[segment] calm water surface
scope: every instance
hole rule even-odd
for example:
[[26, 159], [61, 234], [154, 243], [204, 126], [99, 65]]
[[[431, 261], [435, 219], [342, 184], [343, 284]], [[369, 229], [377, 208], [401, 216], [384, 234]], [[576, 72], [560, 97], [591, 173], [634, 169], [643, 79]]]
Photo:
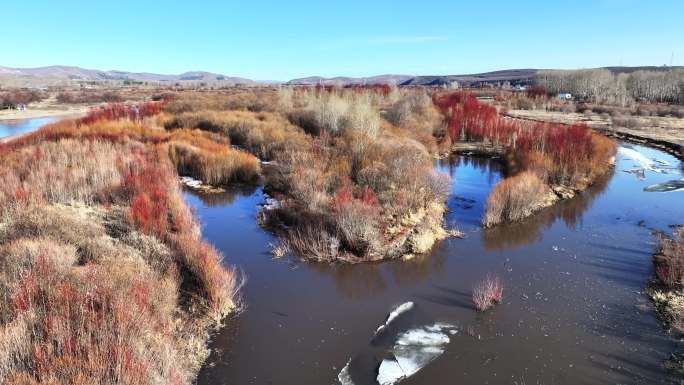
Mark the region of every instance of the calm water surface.
[[56, 121], [57, 119], [53, 117], [45, 117], [47, 118], [26, 119], [22, 120], [0, 121], [0, 138], [22, 134], [37, 130], [40, 126]]
[[[466, 239], [449, 239], [438, 244], [430, 254], [411, 260], [349, 266], [300, 262], [295, 258], [271, 259], [268, 245], [275, 238], [258, 227], [255, 217], [264, 197], [260, 188], [210, 196], [186, 194], [187, 201], [196, 209], [204, 227], [204, 235], [224, 253], [227, 261], [246, 271], [249, 280], [243, 293], [247, 309], [214, 338], [209, 364], [200, 372], [198, 384], [333, 384], [345, 363], [367, 345], [394, 306], [410, 300], [429, 318], [457, 325], [462, 332], [452, 337], [445, 354], [402, 384], [641, 384], [681, 383], [661, 367], [677, 344], [663, 331], [642, 291], [652, 273], [653, 230], [669, 231], [668, 225], [684, 222], [684, 192], [656, 193], [642, 191], [647, 185], [682, 178], [679, 168], [666, 175], [647, 171], [643, 180], [621, 170], [633, 168], [633, 160], [619, 157], [615, 172], [578, 197], [545, 210], [525, 222], [484, 231], [479, 226], [487, 194], [502, 175], [497, 163], [488, 159], [457, 157], [437, 164], [437, 168], [453, 176], [453, 195], [448, 204], [447, 225], [466, 232]], [[501, 275], [505, 286], [503, 303], [487, 313], [476, 313], [469, 298], [473, 284], [489, 273]], [[630, 146], [650, 158], [657, 158], [678, 166], [679, 161], [662, 152], [639, 146]]]

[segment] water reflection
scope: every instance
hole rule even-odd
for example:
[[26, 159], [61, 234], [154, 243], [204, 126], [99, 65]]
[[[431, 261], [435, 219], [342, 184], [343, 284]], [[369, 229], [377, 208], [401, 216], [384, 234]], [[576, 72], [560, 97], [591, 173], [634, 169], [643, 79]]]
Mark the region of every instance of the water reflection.
[[466, 156], [454, 154], [450, 157], [436, 162], [435, 169], [440, 172], [446, 173], [452, 177], [452, 197], [447, 201], [448, 213], [446, 220], [448, 228], [455, 228], [464, 231], [479, 231], [487, 197], [494, 186], [504, 176], [504, 168], [501, 162], [495, 159], [482, 156]]
[[529, 217], [523, 221], [515, 223], [502, 225], [482, 230], [482, 241], [486, 249], [492, 251], [500, 251], [520, 247], [540, 240], [544, 231], [548, 229], [558, 220], [562, 220], [569, 229], [574, 230], [581, 224], [583, 215], [587, 212], [594, 202], [605, 190], [613, 176], [614, 170], [600, 178], [590, 187], [572, 199], [564, 200]]
[[189, 192], [194, 196], [195, 196], [207, 207], [218, 207], [232, 204], [236, 198], [250, 196], [256, 193], [260, 186], [256, 185], [239, 185], [237, 186], [232, 186], [227, 188], [222, 192], [204, 192], [191, 189], [186, 187], [185, 190]]
[[397, 286], [407, 286], [416, 285], [429, 279], [437, 273], [445, 269], [448, 253], [436, 251], [432, 254], [417, 255], [408, 260], [404, 259], [379, 263], [349, 264], [332, 265], [323, 263], [305, 263], [304, 267], [320, 274], [331, 276], [339, 293], [350, 299], [362, 299], [379, 295], [393, 284]]
[[466, 156], [457, 154], [453, 154], [448, 157], [437, 161], [437, 168], [439, 171], [448, 173], [452, 178], [455, 177], [457, 171], [468, 169], [476, 170], [485, 175], [487, 183], [492, 184], [496, 182], [503, 175], [505, 170], [502, 163], [498, 159], [482, 156]]

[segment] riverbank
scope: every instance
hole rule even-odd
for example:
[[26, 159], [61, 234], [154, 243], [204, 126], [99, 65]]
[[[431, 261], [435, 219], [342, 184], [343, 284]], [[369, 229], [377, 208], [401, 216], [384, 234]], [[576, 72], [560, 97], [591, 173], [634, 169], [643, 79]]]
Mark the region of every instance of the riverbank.
[[631, 127], [615, 124], [613, 117], [597, 114], [567, 113], [556, 111], [534, 110], [510, 110], [505, 115], [514, 118], [540, 122], [560, 123], [567, 124], [585, 123], [590, 127], [608, 136], [658, 148], [670, 153], [679, 159], [684, 161], [684, 119], [673, 117], [653, 117], [631, 116], [626, 120]]

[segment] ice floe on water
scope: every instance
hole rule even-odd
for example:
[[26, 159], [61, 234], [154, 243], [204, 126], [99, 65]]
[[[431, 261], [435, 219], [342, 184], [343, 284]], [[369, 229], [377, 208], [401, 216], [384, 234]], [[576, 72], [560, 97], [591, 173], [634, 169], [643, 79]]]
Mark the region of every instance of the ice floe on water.
[[667, 161], [659, 159], [650, 159], [638, 151], [632, 148], [621, 146], [618, 149], [618, 153], [622, 156], [631, 159], [636, 163], [634, 169], [625, 170], [626, 172], [637, 173], [642, 170], [646, 170], [661, 173], [669, 173], [673, 171], [673, 169]]
[[451, 324], [431, 321], [417, 309], [413, 302], [406, 302], [394, 308], [388, 315], [384, 324], [378, 327], [369, 345], [349, 360], [338, 376], [339, 382], [343, 385], [379, 384], [384, 385], [393, 385], [413, 375], [444, 353], [450, 341], [450, 336], [458, 333], [458, 329]]
[[456, 332], [455, 328], [451, 325], [440, 323], [411, 329], [399, 335], [391, 352], [392, 357], [383, 359], [378, 370], [377, 382], [382, 385], [392, 385], [414, 374], [444, 353], [447, 345], [450, 341], [449, 335]]
[[648, 186], [644, 188], [644, 191], [651, 192], [665, 192], [684, 191], [684, 178], [679, 180], [672, 180]]
[[385, 323], [377, 328], [376, 334], [382, 330], [401, 314], [412, 309], [415, 303], [409, 301], [402, 304], [398, 306], [392, 311], [390, 313], [387, 318]]
[[345, 385], [354, 385], [354, 384], [349, 373], [349, 367], [351, 360], [349, 360], [345, 366], [343, 368], [339, 374], [338, 377], [340, 384]]

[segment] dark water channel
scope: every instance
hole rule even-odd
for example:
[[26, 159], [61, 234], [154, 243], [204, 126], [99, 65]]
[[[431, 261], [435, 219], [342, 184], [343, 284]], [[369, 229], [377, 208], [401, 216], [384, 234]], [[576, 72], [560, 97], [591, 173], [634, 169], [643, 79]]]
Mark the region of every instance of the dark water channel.
[[[307, 263], [294, 258], [272, 259], [268, 244], [275, 239], [258, 227], [255, 218], [264, 193], [259, 189], [208, 196], [186, 194], [187, 200], [197, 210], [204, 227], [204, 235], [224, 253], [227, 261], [242, 268], [249, 278], [243, 294], [248, 308], [215, 337], [211, 347], [215, 350], [199, 377], [198, 384], [334, 384], [345, 363], [369, 345], [375, 331], [395, 306], [410, 300], [425, 318], [455, 325], [459, 332], [452, 336], [444, 354], [401, 384], [642, 384], [681, 383], [663, 369], [662, 363], [677, 346], [659, 324], [642, 289], [652, 274], [653, 230], [670, 231], [667, 226], [684, 221], [684, 191], [661, 193], [642, 191], [648, 185], [682, 178], [677, 160], [661, 151], [624, 144], [649, 159], [656, 158], [672, 165], [664, 173], [648, 170], [642, 176], [622, 171], [634, 168], [636, 160], [619, 155], [615, 172], [581, 195], [546, 210], [524, 222], [484, 231], [479, 225], [487, 195], [502, 174], [499, 166], [492, 160], [457, 156], [436, 166], [453, 177], [453, 195], [449, 202], [448, 225], [465, 231], [466, 239], [449, 239], [438, 244], [430, 254], [412, 260], [350, 266]], [[476, 313], [470, 299], [472, 285], [489, 273], [499, 274], [505, 286], [503, 303], [489, 312]], [[374, 373], [369, 373], [368, 379], [357, 383], [373, 383]]]

